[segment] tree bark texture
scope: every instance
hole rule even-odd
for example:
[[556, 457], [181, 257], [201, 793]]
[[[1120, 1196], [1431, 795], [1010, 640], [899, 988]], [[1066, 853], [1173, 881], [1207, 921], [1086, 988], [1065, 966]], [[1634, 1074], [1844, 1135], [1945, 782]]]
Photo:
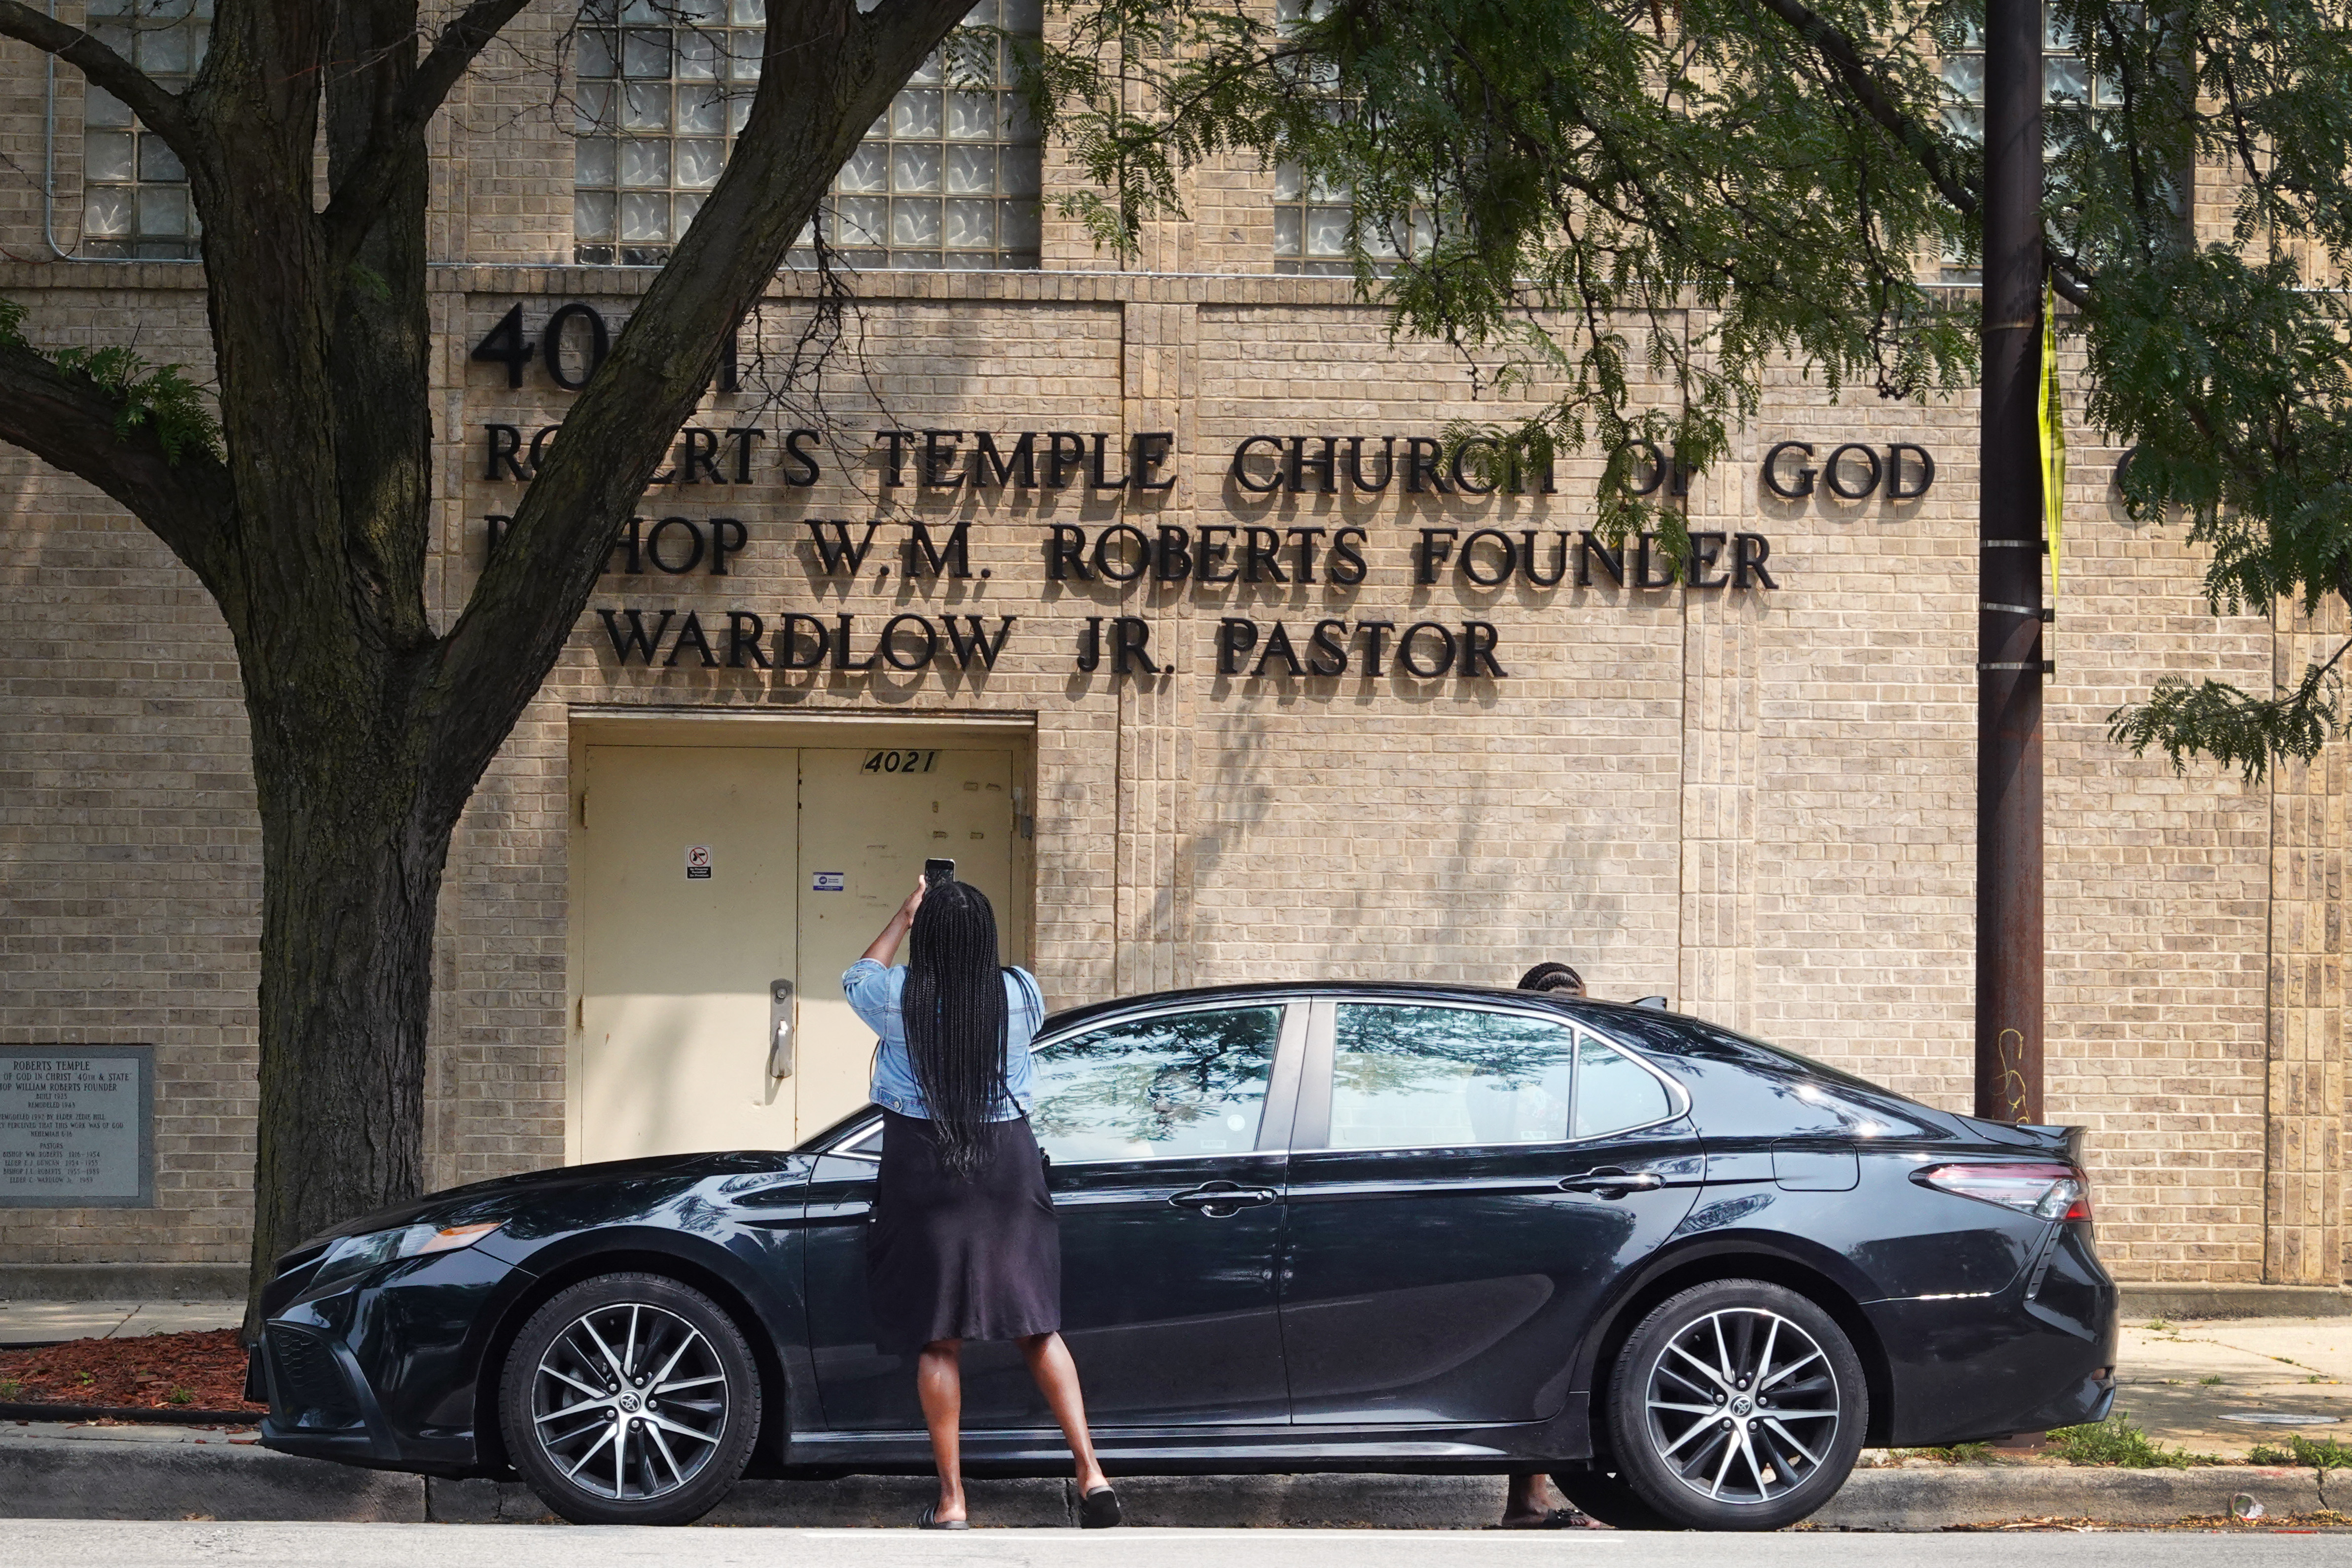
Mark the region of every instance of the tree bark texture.
[[[451, 86], [525, 0], [478, 0], [431, 38], [421, 33], [416, 0], [219, 0], [207, 58], [184, 95], [163, 95], [92, 38], [13, 0], [0, 0], [0, 32], [47, 49], [135, 104], [184, 161], [201, 220], [223, 451], [169, 456], [144, 427], [119, 435], [112, 393], [28, 349], [0, 347], [0, 436], [93, 483], [138, 515], [196, 574], [221, 606], [238, 654], [264, 837], [259, 1110], [248, 1322], [278, 1255], [320, 1231], [418, 1193], [425, 1058], [435, 907], [453, 831], [469, 795], [562, 652], [620, 529], [709, 382], [724, 341], [755, 302], [866, 127], [968, 8], [969, 0], [889, 0], [862, 14], [853, 0], [770, 0], [763, 76], [724, 175], [566, 419], [472, 597], [444, 635], [434, 632], [425, 600], [432, 486], [425, 263], [426, 128]], [[322, 132], [329, 199], [314, 199]]]

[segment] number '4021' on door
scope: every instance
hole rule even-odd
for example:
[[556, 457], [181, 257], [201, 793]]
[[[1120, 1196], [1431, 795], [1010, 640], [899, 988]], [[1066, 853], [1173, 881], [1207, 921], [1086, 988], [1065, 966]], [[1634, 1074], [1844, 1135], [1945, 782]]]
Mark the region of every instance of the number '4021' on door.
[[934, 770], [939, 750], [884, 749], [868, 753], [862, 766], [862, 771], [869, 773], [929, 773]]

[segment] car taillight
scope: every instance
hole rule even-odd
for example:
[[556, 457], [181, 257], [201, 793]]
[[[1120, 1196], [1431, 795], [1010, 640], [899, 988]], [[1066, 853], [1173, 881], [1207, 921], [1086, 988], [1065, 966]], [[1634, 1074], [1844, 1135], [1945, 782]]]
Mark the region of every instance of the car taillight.
[[2011, 1164], [1957, 1164], [1929, 1167], [1917, 1173], [1917, 1180], [1944, 1191], [2015, 1209], [2048, 1220], [2090, 1220], [2092, 1214], [2088, 1180], [2081, 1170], [2063, 1163], [2036, 1163]]

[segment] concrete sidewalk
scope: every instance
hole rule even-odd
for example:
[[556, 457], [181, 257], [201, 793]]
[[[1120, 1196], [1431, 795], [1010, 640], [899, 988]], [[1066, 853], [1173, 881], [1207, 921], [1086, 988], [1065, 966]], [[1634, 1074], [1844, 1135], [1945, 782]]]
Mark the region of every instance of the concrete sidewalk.
[[30, 1300], [0, 1300], [0, 1348], [81, 1338], [109, 1338], [238, 1327], [243, 1319], [243, 1301], [69, 1301]]
[[[2352, 1320], [2337, 1318], [2126, 1322], [2119, 1349], [2117, 1408], [2158, 1442], [2199, 1453], [2238, 1458], [2257, 1444], [2282, 1442], [2292, 1432], [2352, 1440]], [[2231, 1417], [2282, 1416], [2335, 1418], [2315, 1426]]]

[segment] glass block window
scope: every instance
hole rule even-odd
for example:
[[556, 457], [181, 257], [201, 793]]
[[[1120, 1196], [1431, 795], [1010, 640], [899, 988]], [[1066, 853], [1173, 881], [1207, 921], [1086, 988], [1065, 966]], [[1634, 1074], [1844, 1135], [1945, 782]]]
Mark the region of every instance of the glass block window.
[[[764, 42], [764, 0], [585, 0], [578, 45], [574, 259], [581, 264], [659, 265], [692, 220], [748, 118]], [[1016, 68], [1008, 40], [991, 38], [936, 54], [923, 64], [836, 176], [822, 223], [828, 242], [855, 267], [1034, 268], [1039, 256], [1040, 137], [1010, 89]], [[1041, 26], [1039, 0], [982, 0], [965, 23], [1034, 37]], [[814, 257], [805, 243], [789, 259], [802, 265]]]
[[[1032, 269], [1039, 264], [1042, 139], [1013, 87], [1016, 68], [1012, 39], [999, 38], [932, 55], [915, 73], [835, 178], [833, 195], [820, 220], [827, 240], [855, 267]], [[997, 28], [1015, 37], [1034, 37], [1042, 27], [1039, 0], [982, 0], [964, 18], [965, 26]]]
[[[2044, 14], [2043, 104], [2097, 110], [2120, 102], [2120, 93], [2113, 82], [2101, 78], [2077, 53], [2072, 31], [2057, 17]], [[1943, 115], [1948, 132], [1977, 146], [1983, 141], [1985, 83], [1985, 59], [1981, 34], [1974, 24], [1968, 25], [1959, 48], [1944, 56], [1942, 72], [1946, 99]], [[1948, 252], [1942, 257], [1944, 281], [1968, 283], [1979, 281], [1979, 270], [1959, 253]], [[2053, 123], [2045, 117], [2045, 156], [2060, 151]]]
[[764, 38], [764, 0], [585, 0], [576, 40], [575, 260], [582, 264], [660, 265], [718, 179], [732, 140], [748, 117], [761, 67]]
[[[194, 259], [198, 231], [185, 172], [172, 149], [141, 124], [128, 107], [100, 88], [89, 86], [84, 100], [84, 195], [82, 237], [78, 255], [93, 258]], [[86, 26], [90, 33], [146, 72], [165, 92], [181, 93], [205, 54], [214, 0], [89, 0]]]
[[[1351, 191], [1305, 177], [1297, 163], [1284, 162], [1276, 166], [1274, 215], [1276, 272], [1302, 275], [1349, 275], [1354, 270], [1348, 254], [1349, 219], [1355, 215]], [[1428, 211], [1417, 206], [1403, 221], [1363, 219], [1360, 241], [1377, 267], [1427, 249], [1434, 235]]]
[[[2054, 16], [2045, 18], [2043, 102], [2076, 108], [2103, 109], [2120, 100], [2114, 84], [2097, 79], [2088, 63], [2074, 52], [2075, 44], [2070, 30]], [[1960, 49], [1946, 55], [1941, 68], [1947, 99], [1944, 114], [1947, 128], [1955, 135], [1978, 145], [1982, 142], [1985, 65], [1980, 31], [1971, 23], [1962, 37]]]
[[[1352, 191], [1306, 175], [1296, 162], [1285, 162], [1276, 165], [1274, 202], [1275, 269], [1277, 273], [1301, 275], [1349, 275], [1354, 269], [1348, 254], [1349, 222], [1358, 216]], [[1433, 233], [1429, 212], [1418, 205], [1402, 219], [1362, 217], [1360, 239], [1377, 267], [1426, 249]], [[1319, 19], [1329, 10], [1330, 0], [1276, 0], [1276, 26], [1284, 28], [1304, 20]], [[1346, 113], [1346, 105], [1335, 99], [1328, 112]]]

